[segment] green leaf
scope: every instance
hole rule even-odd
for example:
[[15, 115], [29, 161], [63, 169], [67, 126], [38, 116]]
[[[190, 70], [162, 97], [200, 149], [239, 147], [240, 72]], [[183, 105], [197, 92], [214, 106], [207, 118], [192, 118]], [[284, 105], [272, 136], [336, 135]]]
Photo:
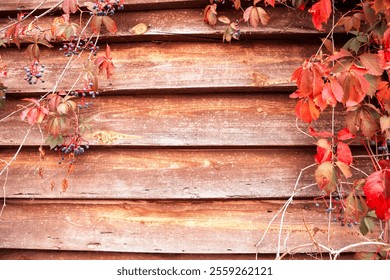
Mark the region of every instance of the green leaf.
[[364, 221], [364, 218], [362, 218], [360, 222], [360, 224], [359, 229], [363, 236], [367, 235], [369, 231], [369, 230]]
[[50, 148], [50, 149], [54, 149], [56, 146], [60, 146], [64, 144], [64, 139], [62, 135], [53, 136], [51, 133], [47, 138], [45, 142], [47, 144], [49, 144]]
[[375, 226], [373, 219], [369, 217], [366, 217], [363, 219], [364, 223], [369, 231], [370, 232], [372, 232]]

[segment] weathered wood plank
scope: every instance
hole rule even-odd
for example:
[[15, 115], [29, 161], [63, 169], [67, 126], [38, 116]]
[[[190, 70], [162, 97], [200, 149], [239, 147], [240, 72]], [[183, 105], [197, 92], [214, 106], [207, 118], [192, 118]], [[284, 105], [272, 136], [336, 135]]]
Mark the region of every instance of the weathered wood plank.
[[[185, 8], [204, 7], [210, 2], [206, 0], [125, 0], [124, 2], [126, 10], [143, 10], [156, 9], [179, 8]], [[36, 8], [43, 0], [19, 0], [15, 1], [9, 0], [2, 0], [0, 7], [0, 12], [25, 11], [30, 11]], [[40, 6], [39, 11], [50, 9], [52, 7], [57, 5], [61, 1], [57, 0], [47, 0], [44, 4]], [[82, 6], [85, 1], [79, 1]]]
[[[179, 10], [159, 10], [151, 11], [119, 13], [112, 17], [117, 24], [118, 30], [117, 34], [111, 34], [103, 27], [101, 31], [100, 42], [122, 42], [155, 41], [196, 41], [210, 39], [215, 39], [221, 42], [227, 25], [219, 22], [215, 27], [211, 27], [203, 22], [203, 15], [201, 9], [181, 9]], [[252, 39], [295, 39], [299, 36], [307, 38], [310, 37], [317, 39], [317, 45], [320, 45], [319, 37], [324, 36], [324, 33], [318, 32], [313, 25], [309, 14], [300, 10], [292, 11], [284, 7], [267, 10], [271, 19], [268, 25], [255, 28], [245, 23], [240, 24], [241, 40]], [[144, 35], [134, 35], [131, 31], [132, 27], [141, 22], [146, 24], [150, 27]], [[221, 15], [225, 15], [233, 21], [242, 17], [242, 12], [233, 9], [220, 12]], [[39, 20], [39, 26], [43, 29], [50, 29], [55, 16], [48, 16]], [[8, 17], [0, 18], [0, 26], [5, 26], [10, 22]], [[70, 17], [72, 22], [79, 23], [80, 18], [78, 15]], [[91, 28], [87, 28], [84, 34], [85, 37], [92, 36], [92, 32]], [[89, 16], [83, 16], [84, 25], [87, 21]], [[337, 28], [336, 33], [340, 32], [341, 28]]]
[[[232, 95], [226, 94], [218, 96], [214, 95], [169, 95], [145, 96], [105, 97], [97, 98], [92, 106], [84, 110], [83, 117], [90, 118], [90, 123], [93, 128], [93, 133], [85, 137], [92, 144], [143, 146], [257, 146], [288, 146], [305, 145], [312, 146], [316, 140], [303, 134], [296, 128], [294, 108], [296, 101], [291, 99], [285, 94], [263, 94], [259, 95], [251, 94]], [[0, 131], [0, 145], [17, 145], [21, 143], [29, 126], [21, 121], [19, 112], [1, 123], [2, 127]], [[0, 119], [16, 110], [19, 104], [27, 104], [29, 102], [9, 99], [7, 103], [7, 109], [0, 112]], [[38, 128], [34, 127], [25, 144], [30, 145], [41, 145], [42, 138]], [[315, 128], [329, 131], [330, 114], [324, 111], [324, 116], [320, 118]], [[337, 115], [337, 128], [345, 127], [345, 119], [340, 109]], [[307, 124], [299, 124], [303, 130], [307, 131]]]
[[[269, 90], [277, 91], [284, 90], [290, 91], [294, 89], [294, 85], [291, 81], [291, 73], [316, 51], [317, 46], [308, 43], [267, 41], [266, 42], [254, 41], [243, 44], [201, 43], [180, 43], [168, 42], [159, 44], [153, 43], [142, 43], [111, 46], [115, 73], [109, 81], [102, 75], [100, 81], [100, 89], [107, 94], [117, 92], [125, 94], [144, 93], [227, 92], [253, 92]], [[24, 81], [25, 73], [24, 67], [28, 64], [28, 59], [21, 58], [22, 52], [14, 49], [2, 49], [0, 53], [4, 61], [9, 66], [8, 77], [3, 79], [3, 83], [8, 89], [8, 95], [13, 96], [40, 95], [52, 90], [55, 82], [62, 72], [68, 60], [58, 49], [48, 49], [42, 50], [41, 63], [46, 65], [46, 71], [43, 78], [46, 82], [29, 85]], [[71, 67], [59, 85], [58, 90], [71, 88], [84, 66], [85, 59], [78, 59]], [[75, 85], [82, 89], [85, 84], [81, 81]]]
[[[173, 254], [144, 254], [140, 253], [136, 254], [132, 253], [108, 252], [92, 252], [84, 251], [86, 252], [74, 251], [55, 251], [33, 250], [19, 250], [0, 250], [0, 260], [255, 260], [255, 254]], [[293, 254], [295, 255], [285, 257], [290, 260], [309, 260], [318, 259], [321, 257], [316, 254]], [[271, 260], [275, 259], [275, 254], [258, 254], [258, 260]], [[339, 259], [346, 260], [351, 260], [354, 258], [354, 254], [350, 253], [346, 253], [341, 255]], [[324, 256], [324, 260], [328, 259], [326, 254]]]
[[[38, 150], [23, 150], [9, 171], [6, 187], [6, 198], [43, 198], [106, 199], [194, 199], [227, 198], [261, 198], [266, 199], [288, 197], [292, 194], [294, 186], [300, 170], [313, 162], [314, 149], [250, 150], [183, 150], [161, 149], [136, 150], [116, 149], [103, 150], [92, 148], [74, 162], [74, 170], [71, 175], [67, 175], [69, 165], [67, 160], [58, 165], [58, 155], [54, 152], [48, 153], [42, 162], [39, 158]], [[324, 194], [316, 185], [296, 195], [296, 197], [318, 197]], [[314, 183], [314, 168], [304, 172], [298, 187]], [[9, 160], [13, 155], [14, 151], [2, 151], [0, 155], [0, 159]], [[66, 192], [61, 192], [61, 182], [63, 178], [67, 178], [69, 186]], [[370, 171], [370, 162], [359, 160], [359, 167]], [[39, 166], [43, 171], [43, 179], [39, 175]], [[51, 189], [51, 182], [55, 182], [55, 188]], [[0, 180], [0, 186], [4, 181], [4, 175]]]
[[[206, 201], [202, 202], [168, 201], [96, 201], [92, 202], [47, 200], [40, 201], [18, 200], [7, 200], [7, 206], [0, 219], [0, 248], [7, 249], [17, 248], [22, 249], [94, 251], [100, 251], [144, 253], [230, 254], [254, 254], [256, 250], [255, 246], [268, 223], [282, 205], [282, 201]], [[284, 231], [282, 235], [283, 242], [289, 249], [311, 242], [302, 220], [303, 215], [309, 228], [317, 232], [315, 236], [317, 242], [326, 243], [328, 228], [328, 223], [325, 206], [315, 207], [313, 201], [297, 201], [288, 208], [285, 216]], [[330, 247], [337, 248], [367, 239], [360, 236], [358, 229], [343, 227], [338, 223], [331, 223]], [[279, 223], [276, 221], [259, 249], [260, 253], [275, 253], [277, 246]], [[303, 250], [305, 252], [316, 251], [315, 246]], [[367, 250], [367, 248], [356, 247], [351, 250]]]

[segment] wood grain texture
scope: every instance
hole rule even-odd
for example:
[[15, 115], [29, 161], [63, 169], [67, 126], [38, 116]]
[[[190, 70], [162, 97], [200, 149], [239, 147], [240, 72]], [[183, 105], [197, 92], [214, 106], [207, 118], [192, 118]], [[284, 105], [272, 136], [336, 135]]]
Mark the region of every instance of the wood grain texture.
[[[57, 199], [61, 198], [88, 199], [183, 199], [260, 198], [267, 199], [288, 197], [292, 194], [296, 179], [301, 169], [313, 163], [314, 149], [289, 149], [273, 150], [269, 149], [245, 150], [208, 150], [196, 149], [186, 150], [158, 149], [139, 150], [117, 149], [104, 149], [92, 148], [74, 162], [74, 172], [68, 176], [69, 161], [65, 160], [62, 164], [58, 164], [58, 155], [54, 152], [49, 152], [44, 161], [40, 161], [38, 150], [23, 150], [9, 171], [6, 189], [6, 198], [50, 198]], [[324, 194], [316, 185], [297, 194], [296, 197], [318, 197]], [[299, 187], [314, 183], [314, 167], [303, 173]], [[359, 167], [369, 172], [370, 168], [370, 162], [359, 160]], [[61, 182], [63, 178], [67, 178], [69, 186], [65, 193], [61, 191]], [[7, 160], [13, 156], [14, 151], [2, 151], [1, 158]], [[43, 179], [39, 175], [38, 168], [42, 167]], [[0, 185], [3, 185], [4, 178], [0, 178]], [[56, 185], [51, 189], [52, 182]]]
[[[229, 26], [220, 22], [216, 25], [212, 27], [204, 23], [203, 18], [203, 14], [201, 9], [171, 9], [169, 10], [159, 10], [135, 12], [128, 12], [118, 13], [111, 18], [117, 23], [118, 31], [116, 34], [111, 34], [103, 27], [99, 38], [99, 42], [128, 42], [151, 41], [202, 41], [213, 39], [222, 43], [223, 34]], [[306, 39], [313, 38], [319, 47], [320, 42], [318, 38], [322, 36], [325, 37], [325, 33], [316, 30], [311, 21], [310, 13], [298, 10], [291, 10], [285, 7], [266, 9], [271, 19], [268, 25], [255, 28], [246, 23], [242, 23], [239, 25], [241, 33], [240, 40], [257, 39], [295, 39], [299, 36]], [[224, 15], [233, 21], [242, 17], [242, 12], [234, 9], [229, 9], [219, 12], [220, 16]], [[141, 35], [135, 35], [130, 29], [139, 23], [144, 23], [149, 26], [148, 31]], [[56, 16], [48, 16], [39, 20], [39, 26], [43, 29], [50, 29], [53, 21]], [[0, 18], [0, 26], [9, 24], [10, 21], [8, 17]], [[79, 23], [80, 19], [80, 15], [75, 15], [71, 17], [71, 22]], [[83, 36], [89, 37], [93, 35], [91, 28], [87, 28]], [[87, 23], [89, 16], [84, 14], [82, 27]], [[337, 34], [342, 32], [341, 28], [336, 28], [335, 33]], [[27, 18], [26, 25], [31, 21]], [[239, 43], [233, 40], [233, 44]]]
[[[16, 249], [12, 250], [0, 250], [0, 260], [255, 260], [255, 254], [155, 254], [131, 253], [84, 251], [56, 251], [34, 250], [21, 250]], [[320, 259], [320, 254], [295, 254], [290, 256], [285, 257], [285, 259], [292, 260], [307, 260]], [[258, 260], [271, 260], [275, 259], [275, 254], [258, 254]], [[339, 259], [344, 260], [351, 260], [355, 257], [353, 253], [347, 253], [341, 255]], [[327, 260], [327, 255], [324, 254], [322, 259]]]
[[[242, 147], [259, 146], [295, 146], [299, 145], [312, 146], [316, 140], [301, 133], [296, 127], [296, 119], [294, 111], [296, 100], [291, 100], [287, 94], [272, 94], [239, 94], [188, 95], [121, 96], [103, 97], [95, 99], [93, 105], [83, 111], [81, 115], [89, 120], [94, 132], [85, 137], [93, 145], [162, 146], [205, 146], [209, 147], [232, 146]], [[21, 122], [19, 112], [3, 122], [0, 132], [0, 145], [17, 145], [21, 143], [29, 127], [28, 123]], [[0, 119], [15, 111], [22, 105], [28, 105], [27, 101], [9, 99], [6, 110], [0, 111]], [[319, 130], [330, 130], [330, 113], [328, 109], [313, 127]], [[42, 139], [38, 127], [34, 127], [26, 141], [25, 145], [41, 145]], [[340, 108], [337, 112], [336, 130], [345, 126], [345, 119]], [[307, 131], [308, 124], [298, 123], [302, 130]]]
[[[257, 251], [255, 246], [270, 220], [283, 205], [282, 201], [260, 201], [256, 200], [226, 201], [133, 201], [129, 200], [117, 201], [98, 201], [40, 200], [8, 200], [6, 208], [0, 220], [0, 248], [7, 249], [17, 248], [21, 249], [99, 251], [145, 253], [230, 254], [253, 254]], [[328, 224], [325, 206], [315, 207], [313, 201], [296, 201], [287, 209], [282, 240], [290, 249], [299, 245], [311, 242], [302, 220], [304, 216], [310, 230], [318, 231], [315, 236], [317, 242], [326, 243]], [[338, 223], [331, 223], [330, 247], [341, 248], [348, 244], [366, 240], [358, 233], [358, 229], [343, 227]], [[276, 253], [279, 224], [276, 220], [259, 249], [260, 253]], [[303, 250], [306, 252], [316, 251], [315, 246]], [[355, 247], [351, 250], [366, 250], [370, 248]], [[283, 245], [282, 251], [286, 250]]]
[[[283, 90], [291, 92], [295, 87], [291, 80], [291, 73], [307, 58], [316, 50], [317, 46], [308, 43], [267, 41], [255, 41], [229, 45], [218, 43], [188, 43], [168, 42], [159, 44], [153, 43], [144, 43], [111, 45], [115, 73], [109, 81], [102, 75], [99, 81], [99, 87], [105, 94], [120, 93], [124, 94], [145, 93], [172, 93], [205, 92], [209, 93], [224, 92], [255, 92], [268, 90], [277, 91]], [[26, 60], [21, 59], [23, 52], [13, 49], [2, 49], [0, 53], [5, 63], [9, 66], [8, 77], [3, 80], [4, 85], [8, 88], [8, 96], [23, 96], [40, 95], [52, 90], [55, 82], [62, 72], [68, 60], [58, 49], [43, 49], [41, 63], [47, 66], [43, 79], [47, 82], [30, 85], [24, 81], [25, 73], [24, 67], [29, 63], [26, 55]], [[58, 90], [71, 88], [84, 66], [85, 59], [78, 59], [72, 66], [58, 86]], [[81, 89], [85, 86], [82, 79], [75, 87]]]
[[[156, 9], [179, 8], [204, 7], [210, 2], [206, 0], [125, 0], [124, 2], [126, 10], [143, 10]], [[10, 0], [2, 0], [0, 7], [0, 12], [12, 12], [20, 10], [21, 11], [29, 11], [35, 9], [43, 0], [18, 0], [14, 1]], [[46, 10], [54, 6], [60, 2], [59, 0], [47, 0], [42, 6], [41, 4], [39, 11]], [[82, 7], [85, 1], [79, 1]]]

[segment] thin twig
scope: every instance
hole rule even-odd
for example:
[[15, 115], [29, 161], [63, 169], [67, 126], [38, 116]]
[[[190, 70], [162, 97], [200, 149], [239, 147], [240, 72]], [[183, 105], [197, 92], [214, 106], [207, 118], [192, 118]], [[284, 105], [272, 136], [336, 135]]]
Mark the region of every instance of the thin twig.
[[[31, 22], [34, 22], [38, 20], [40, 18], [44, 16], [52, 11], [62, 4], [64, 0], [62, 0], [60, 1], [49, 9], [37, 16], [35, 16], [34, 20]], [[35, 13], [47, 0], [44, 0], [33, 9], [32, 11], [22, 18], [19, 22], [20, 23], [24, 21]], [[16, 23], [17, 22], [14, 22], [0, 29], [0, 33], [1, 32], [7, 29]]]
[[311, 138], [315, 139], [315, 137], [314, 137], [301, 129], [299, 126], [298, 122], [299, 120], [300, 119], [296, 118], [296, 122], [295, 122], [297, 130], [303, 134]]
[[[268, 224], [260, 240], [256, 245], [257, 249], [259, 247], [264, 240], [271, 226], [275, 220], [283, 210], [287, 208], [292, 201], [294, 196], [301, 191], [308, 188], [313, 186], [317, 184], [313, 184], [297, 189], [300, 179], [303, 173], [303, 172], [312, 167], [316, 166], [316, 164], [312, 164], [308, 166], [307, 166], [301, 170], [299, 174], [295, 183], [292, 195], [290, 197], [283, 206], [283, 207], [278, 210], [278, 211], [273, 217]], [[258, 255], [258, 251], [256, 257], [257, 260]], [[279, 241], [279, 247], [280, 245], [280, 239]]]
[[[8, 179], [9, 171], [8, 166], [6, 169], [6, 173], [3, 186], [3, 203], [2, 207], [0, 211], [0, 219], [6, 206], [6, 187]], [[4, 160], [0, 160], [1, 161], [5, 163], [6, 165], [9, 163]]]
[[[369, 245], [388, 246], [389, 244], [382, 242], [370, 241], [366, 241], [368, 242], [362, 242], [351, 244], [348, 245], [337, 250], [334, 250], [318, 242], [318, 246], [333, 255], [333, 260], [336, 260], [340, 254], [350, 249], [357, 247]], [[305, 244], [299, 245], [282, 254], [278, 259], [280, 260], [284, 258], [285, 256], [293, 254], [297, 250], [313, 246], [313, 243], [309, 243]]]

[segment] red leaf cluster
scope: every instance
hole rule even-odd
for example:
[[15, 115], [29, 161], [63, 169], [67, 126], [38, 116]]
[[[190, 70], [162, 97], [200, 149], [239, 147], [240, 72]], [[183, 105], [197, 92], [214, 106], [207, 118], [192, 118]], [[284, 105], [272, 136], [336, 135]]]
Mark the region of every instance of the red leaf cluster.
[[373, 173], [368, 177], [363, 189], [366, 196], [366, 201], [368, 206], [375, 211], [376, 214], [379, 219], [386, 221], [390, 219], [390, 169], [384, 169]]
[[26, 98], [22, 100], [30, 101], [34, 107], [28, 108], [22, 111], [21, 116], [23, 122], [26, 118], [28, 122], [31, 126], [32, 126], [37, 123], [39, 124], [42, 123], [46, 116], [48, 115], [49, 111], [45, 106], [42, 106], [38, 100], [33, 98]]

